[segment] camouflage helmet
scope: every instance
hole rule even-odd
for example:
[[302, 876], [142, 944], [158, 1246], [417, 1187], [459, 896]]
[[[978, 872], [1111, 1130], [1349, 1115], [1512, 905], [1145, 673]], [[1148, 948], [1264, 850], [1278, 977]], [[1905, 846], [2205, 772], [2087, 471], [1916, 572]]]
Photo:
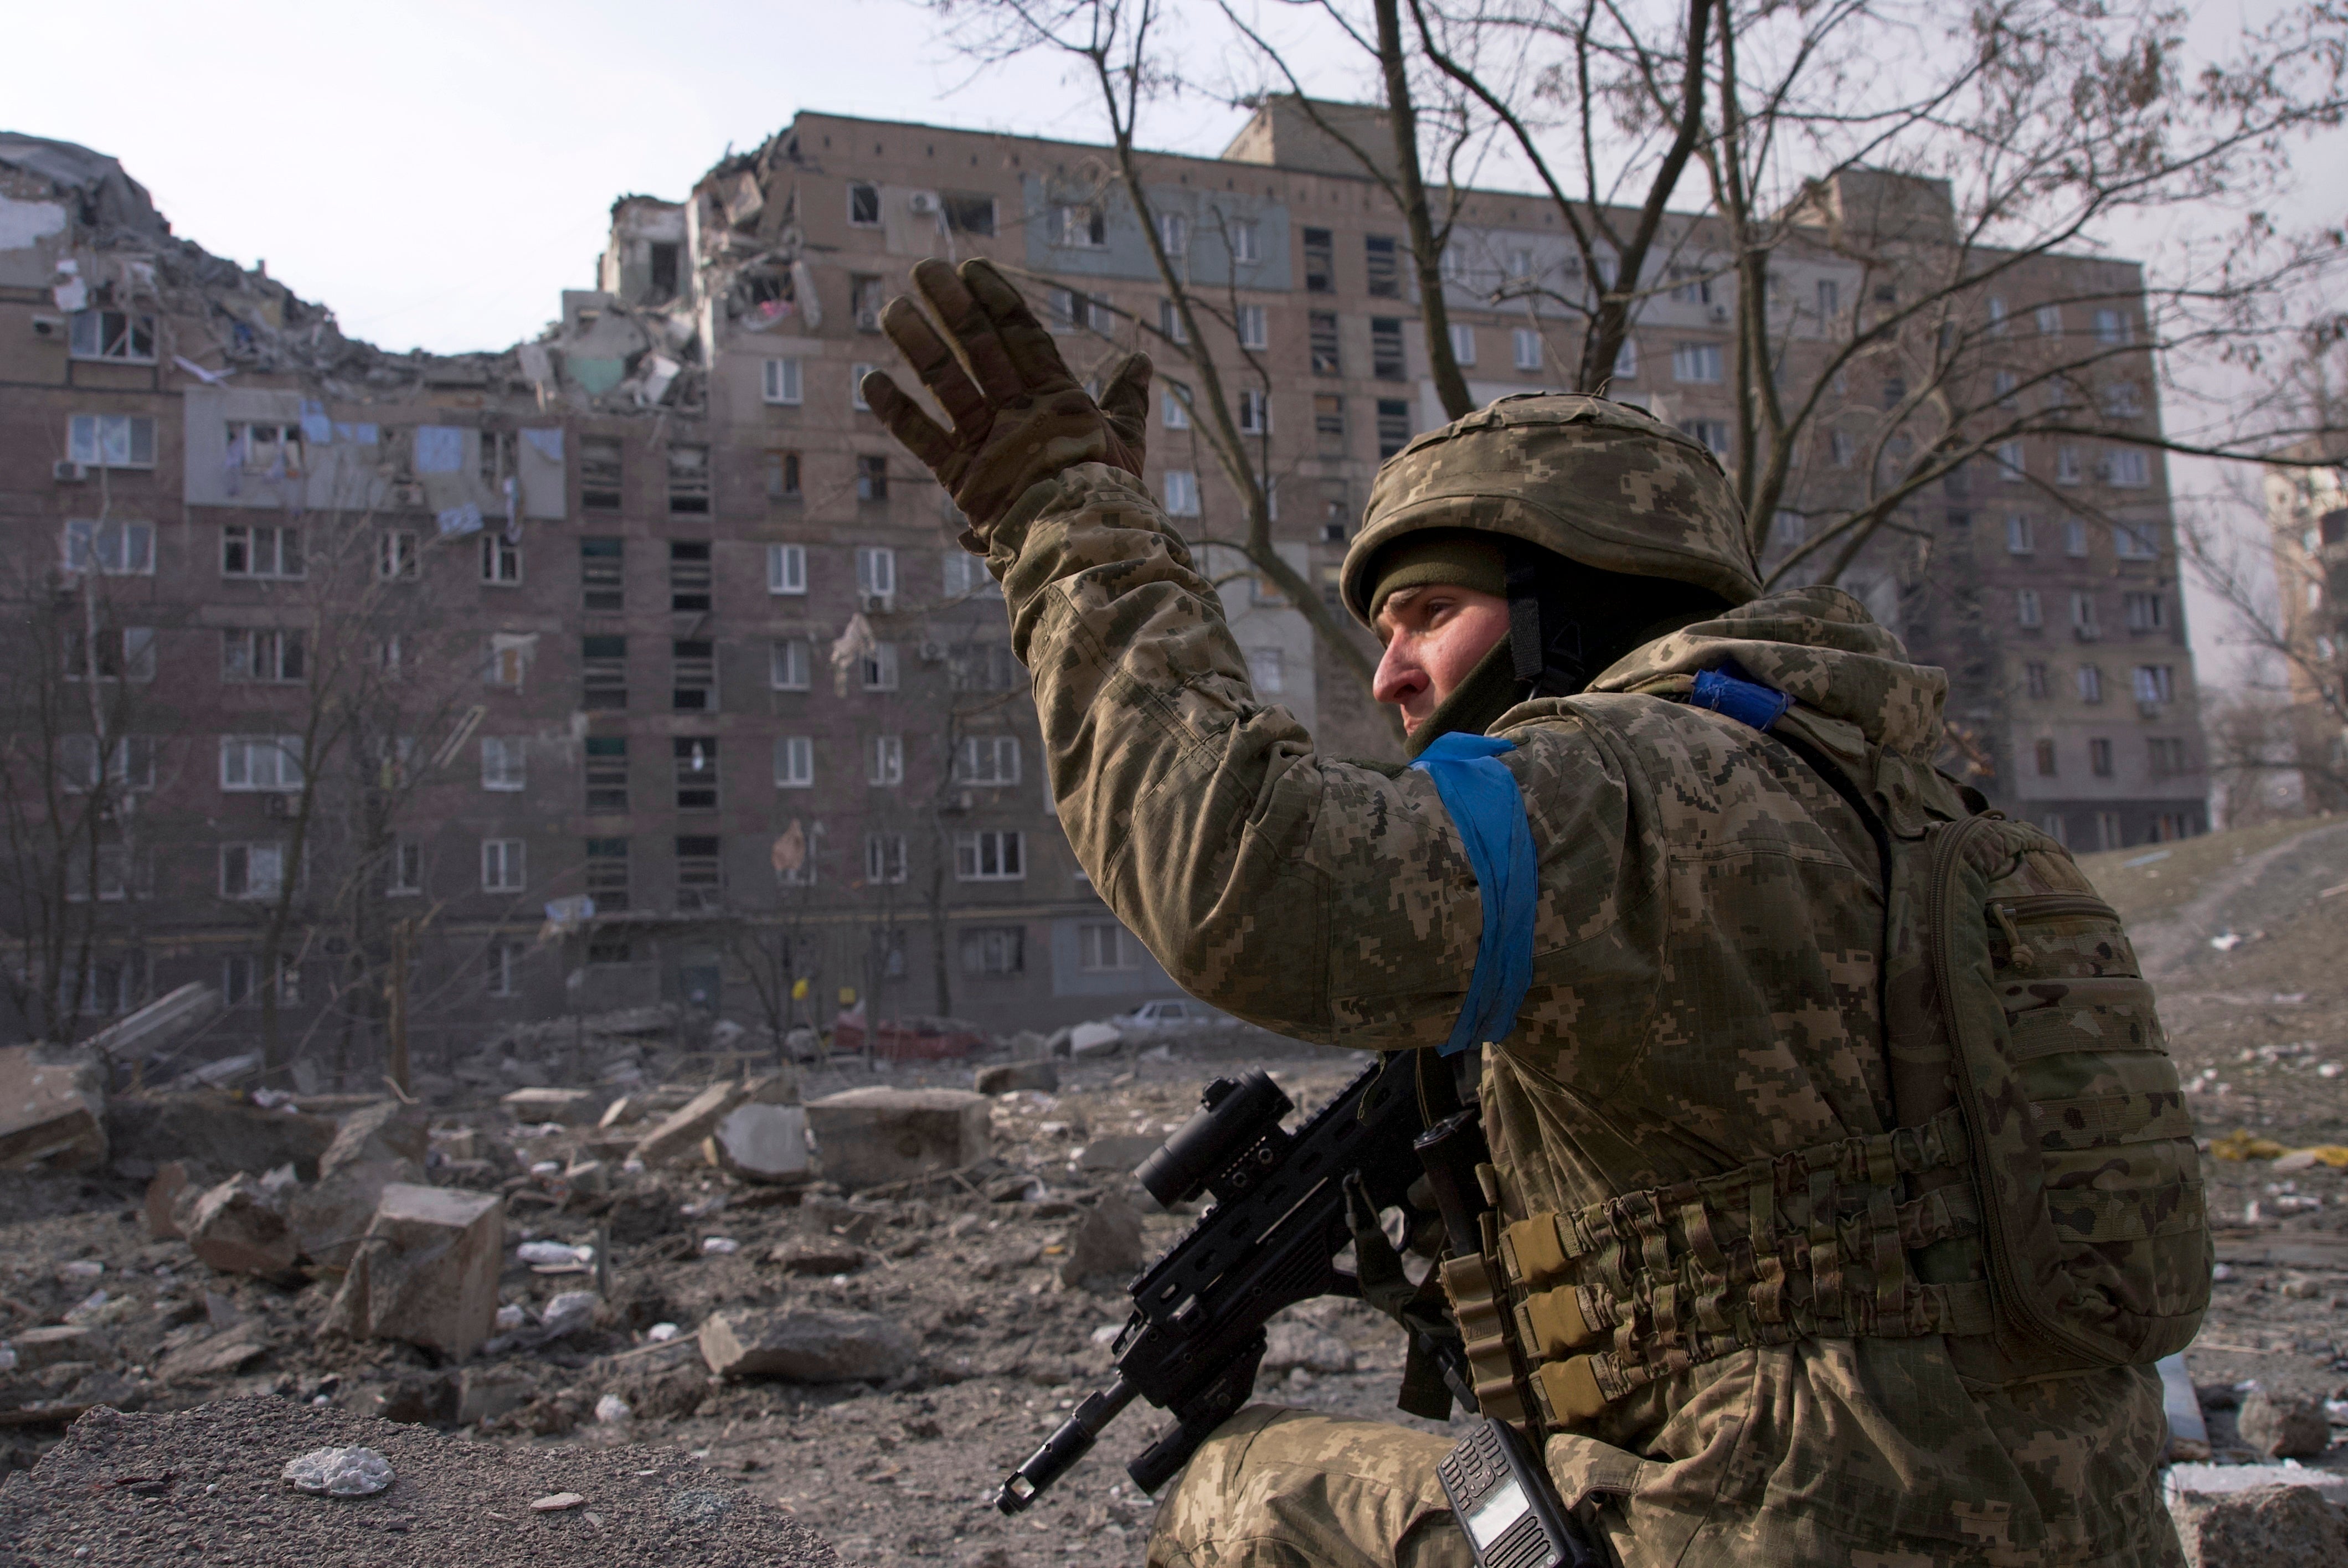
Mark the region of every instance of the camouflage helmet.
[[1365, 521], [1341, 568], [1341, 592], [1351, 613], [1368, 625], [1375, 559], [1385, 547], [1411, 533], [1433, 529], [1484, 530], [1522, 539], [1588, 566], [1608, 571], [1682, 581], [1711, 590], [1735, 607], [1758, 597], [1762, 591], [1743, 513], [1715, 457], [1701, 442], [1627, 405], [1583, 394], [1532, 393], [1508, 396], [1437, 430], [1417, 436], [1382, 467], [1374, 485]]

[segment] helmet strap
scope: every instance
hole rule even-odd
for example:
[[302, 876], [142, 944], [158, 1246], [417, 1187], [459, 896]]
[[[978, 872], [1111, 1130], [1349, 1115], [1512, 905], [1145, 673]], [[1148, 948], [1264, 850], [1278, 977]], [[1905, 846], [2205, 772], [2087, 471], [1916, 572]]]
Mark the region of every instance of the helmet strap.
[[[1510, 539], [1508, 548], [1507, 591], [1509, 611], [1509, 644], [1515, 678], [1527, 685], [1527, 698], [1571, 695], [1585, 688], [1589, 676], [1583, 647], [1583, 628], [1560, 601], [1553, 578], [1555, 557], [1528, 541]], [[1544, 561], [1553, 569], [1544, 573]]]

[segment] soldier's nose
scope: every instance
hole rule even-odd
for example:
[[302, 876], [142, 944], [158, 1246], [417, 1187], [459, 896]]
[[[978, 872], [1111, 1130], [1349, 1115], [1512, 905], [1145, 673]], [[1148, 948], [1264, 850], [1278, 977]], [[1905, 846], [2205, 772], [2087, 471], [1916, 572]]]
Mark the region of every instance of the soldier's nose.
[[1385, 648], [1374, 679], [1373, 700], [1388, 703], [1402, 703], [1428, 686], [1429, 677], [1408, 649], [1407, 639], [1397, 636]]

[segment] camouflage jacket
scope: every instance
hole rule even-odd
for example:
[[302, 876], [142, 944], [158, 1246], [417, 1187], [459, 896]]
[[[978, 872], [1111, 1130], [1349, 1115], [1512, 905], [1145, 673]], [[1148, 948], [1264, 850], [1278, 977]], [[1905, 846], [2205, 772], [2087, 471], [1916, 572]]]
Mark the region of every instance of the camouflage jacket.
[[[1509, 1220], [1585, 1204], [1891, 1125], [1881, 1028], [1885, 903], [1875, 845], [1858, 814], [1794, 753], [1731, 719], [1679, 702], [1696, 671], [1733, 659], [1754, 679], [1794, 694], [1809, 738], [1853, 772], [1893, 825], [1965, 809], [1932, 768], [1946, 677], [1919, 665], [1846, 594], [1817, 588], [1765, 599], [1634, 651], [1578, 697], [1525, 702], [1500, 718], [1542, 869], [1532, 984], [1513, 1034], [1487, 1052], [1480, 1089]], [[1032, 489], [993, 533], [990, 566], [1005, 589], [1016, 651], [1031, 671], [1059, 819], [1100, 894], [1181, 985], [1222, 1009], [1296, 1038], [1376, 1050], [1441, 1044], [1463, 1002], [1482, 924], [1478, 886], [1460, 840], [1426, 774], [1323, 758], [1289, 712], [1256, 699], [1214, 592], [1146, 489], [1120, 470], [1086, 464]], [[1625, 1563], [2168, 1563], [2178, 1557], [2152, 1477], [2166, 1436], [2156, 1378], [2145, 1368], [2009, 1387], [1967, 1386], [1939, 1340], [1860, 1338], [1743, 1350], [1633, 1392], [1586, 1430], [1552, 1437], [1547, 1455], [1566, 1495], [1616, 1494], [1601, 1515]]]

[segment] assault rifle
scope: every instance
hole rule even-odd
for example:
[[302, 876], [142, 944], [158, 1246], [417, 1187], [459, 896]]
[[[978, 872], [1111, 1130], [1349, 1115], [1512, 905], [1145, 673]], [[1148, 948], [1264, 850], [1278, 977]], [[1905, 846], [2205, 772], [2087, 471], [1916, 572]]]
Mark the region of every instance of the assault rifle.
[[1107, 1426], [1138, 1396], [1171, 1413], [1175, 1422], [1127, 1467], [1136, 1485], [1153, 1493], [1177, 1472], [1211, 1432], [1248, 1400], [1265, 1349], [1267, 1321], [1290, 1305], [1324, 1295], [1360, 1296], [1361, 1280], [1337, 1266], [1337, 1255], [1355, 1240], [1348, 1217], [1349, 1187], [1373, 1215], [1398, 1207], [1410, 1214], [1409, 1190], [1423, 1170], [1412, 1145], [1423, 1131], [1412, 1052], [1400, 1052], [1372, 1064], [1292, 1133], [1280, 1125], [1294, 1103], [1261, 1069], [1209, 1084], [1200, 1111], [1135, 1172], [1145, 1189], [1168, 1208], [1210, 1193], [1216, 1202], [1172, 1248], [1130, 1284], [1134, 1310], [1113, 1345], [1117, 1375], [1110, 1386], [1088, 1396], [1044, 1445], [1004, 1482], [994, 1501], [1006, 1515], [1022, 1512], [1088, 1451]]

